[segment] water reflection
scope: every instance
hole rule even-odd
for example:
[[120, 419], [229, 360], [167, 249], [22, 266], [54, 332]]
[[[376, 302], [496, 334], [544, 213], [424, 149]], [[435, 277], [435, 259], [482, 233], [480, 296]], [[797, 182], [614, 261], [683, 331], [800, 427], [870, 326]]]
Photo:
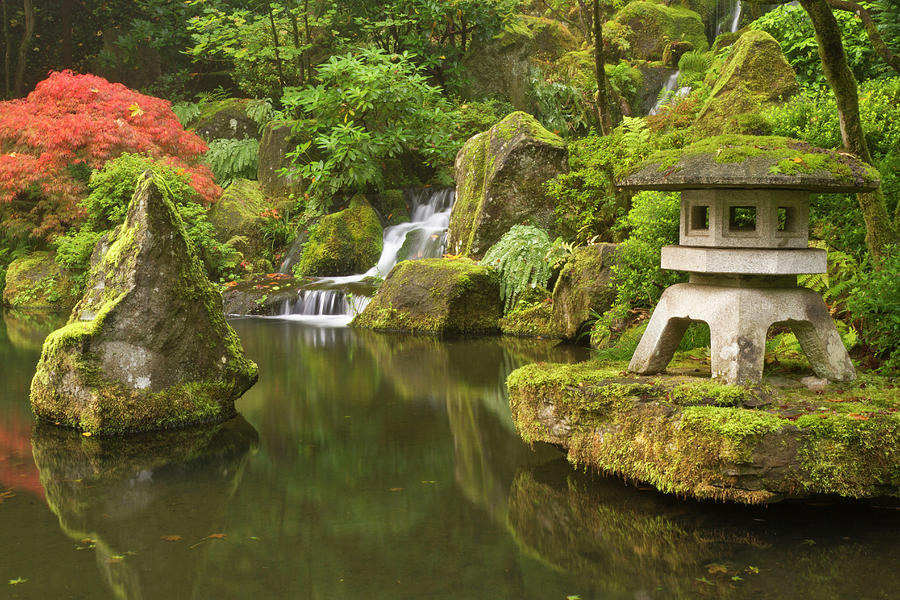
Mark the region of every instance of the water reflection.
[[225, 423], [206, 428], [117, 439], [88, 438], [58, 427], [36, 424], [32, 436], [33, 453], [50, 509], [57, 517], [64, 533], [86, 550], [94, 549], [98, 566], [109, 589], [118, 598], [184, 598], [193, 587], [194, 571], [207, 553], [197, 545], [216, 543], [223, 526], [224, 509], [241, 479], [248, 455], [259, 444], [256, 430], [240, 416]]
[[504, 381], [510, 370], [528, 362], [578, 360], [584, 352], [518, 338], [451, 340], [316, 327], [289, 321], [249, 319], [233, 322], [249, 355], [260, 364], [260, 382], [236, 403], [243, 417], [214, 429], [127, 440], [97, 440], [54, 428], [32, 427], [26, 394], [38, 353], [9, 343], [0, 324], [0, 357], [6, 360], [0, 386], [0, 492], [11, 487], [16, 495], [0, 503], [0, 529], [8, 541], [0, 564], [0, 577], [29, 579], [28, 583], [1, 589], [13, 598], [326, 598], [330, 599], [507, 598], [543, 600], [557, 598], [653, 600], [675, 598], [893, 598], [900, 583], [897, 535], [900, 531], [900, 511], [862, 507], [777, 507], [750, 509], [683, 501], [574, 471], [555, 449], [540, 444], [531, 449], [517, 438], [507, 409]]
[[510, 528], [523, 550], [556, 570], [577, 575], [583, 582], [583, 590], [593, 597], [627, 597], [645, 599], [710, 597], [724, 598], [894, 598], [900, 582], [899, 561], [891, 555], [889, 570], [874, 569], [872, 549], [880, 547], [894, 555], [900, 516], [894, 508], [841, 504], [829, 506], [785, 505], [757, 509], [705, 503], [684, 502], [650, 491], [642, 492], [613, 479], [604, 479], [575, 472], [562, 459], [518, 470], [508, 500]]

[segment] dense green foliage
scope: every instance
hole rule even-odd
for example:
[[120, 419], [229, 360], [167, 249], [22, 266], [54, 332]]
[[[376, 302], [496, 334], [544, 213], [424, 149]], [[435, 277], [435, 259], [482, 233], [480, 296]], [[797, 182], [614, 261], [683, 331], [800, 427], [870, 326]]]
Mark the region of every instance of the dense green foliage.
[[545, 287], [550, 279], [552, 270], [546, 257], [551, 248], [551, 242], [545, 230], [536, 227], [523, 225], [515, 225], [495, 244], [486, 252], [480, 264], [490, 266], [499, 271], [501, 280], [501, 296], [504, 303], [504, 313], [510, 312], [516, 305], [520, 297], [530, 288]]
[[[779, 6], [751, 23], [750, 28], [765, 31], [778, 40], [787, 59], [796, 72], [800, 85], [814, 88], [827, 87], [827, 83], [818, 53], [813, 27], [803, 8], [797, 4]], [[870, 43], [860, 20], [851, 13], [844, 11], [834, 11], [835, 16], [843, 32], [843, 44], [847, 59], [858, 81], [874, 78], [889, 72], [889, 68], [878, 56]]]
[[459, 145], [452, 135], [451, 107], [438, 88], [430, 84], [420, 68], [414, 64], [408, 54], [392, 54], [376, 49], [362, 49], [331, 58], [317, 67], [318, 85], [288, 89], [283, 100], [286, 108], [310, 119], [298, 121], [296, 132], [313, 143], [324, 159], [310, 160], [308, 144], [292, 153], [297, 172], [311, 183], [310, 192], [320, 196], [327, 205], [334, 194], [382, 190], [384, 181], [383, 164], [389, 158], [417, 159], [432, 168], [448, 162]]
[[163, 192], [176, 206], [185, 224], [188, 235], [206, 266], [209, 275], [216, 280], [229, 275], [238, 262], [238, 255], [233, 249], [218, 242], [214, 236], [214, 229], [206, 215], [207, 209], [195, 201], [197, 197], [190, 185], [187, 175], [172, 168], [160, 161], [138, 154], [124, 154], [92, 174], [89, 186], [92, 192], [82, 203], [86, 213], [85, 223], [79, 229], [73, 229], [56, 240], [57, 252], [56, 260], [61, 265], [83, 276], [89, 268], [89, 260], [98, 239], [123, 221], [138, 180], [145, 171], [152, 170], [157, 176], [156, 181]]
[[854, 286], [847, 300], [847, 307], [859, 326], [862, 337], [878, 356], [884, 359], [886, 368], [900, 371], [900, 291], [900, 248], [895, 246], [890, 248], [879, 269], [872, 269], [870, 265], [865, 265], [854, 279]]

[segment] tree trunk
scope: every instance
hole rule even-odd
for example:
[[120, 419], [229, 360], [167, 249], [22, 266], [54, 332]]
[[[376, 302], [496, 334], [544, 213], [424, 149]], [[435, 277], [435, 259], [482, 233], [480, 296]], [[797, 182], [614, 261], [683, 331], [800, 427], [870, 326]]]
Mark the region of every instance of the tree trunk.
[[73, 0], [61, 0], [61, 6], [60, 11], [62, 35], [61, 44], [61, 50], [60, 69], [72, 68], [73, 64], [73, 57], [72, 34], [73, 24], [72, 20], [73, 6]]
[[279, 91], [282, 96], [284, 93], [285, 78], [283, 72], [282, 63], [279, 52], [279, 40], [273, 10], [270, 2], [266, 2], [267, 9], [271, 27], [271, 31], [273, 36], [274, 52], [279, 80]]
[[24, 0], [24, 33], [18, 51], [18, 55], [12, 94], [15, 97], [22, 97], [24, 89], [24, 78], [27, 61], [28, 49], [30, 45], [34, 29], [34, 15], [33, 0]]
[[595, 76], [597, 84], [597, 94], [596, 99], [598, 118], [602, 135], [608, 135], [612, 132], [613, 124], [609, 101], [609, 88], [604, 66], [605, 62], [604, 57], [602, 30], [602, 21], [600, 11], [599, 0], [593, 0], [592, 13], [594, 48], [594, 58]]
[[[840, 28], [826, 0], [798, 0], [811, 19], [815, 30], [819, 53], [825, 75], [835, 95], [844, 150], [871, 164], [872, 160], [866, 142], [859, 112], [857, 84], [847, 62], [842, 44]], [[865, 220], [867, 233], [866, 240], [869, 251], [876, 259], [882, 256], [886, 245], [900, 241], [897, 232], [888, 213], [883, 193], [880, 189], [873, 193], [857, 194], [858, 200]]]
[[0, 20], [2, 20], [2, 31], [4, 43], [3, 74], [3, 99], [10, 99], [10, 58], [12, 50], [9, 28], [9, 23], [7, 13], [7, 0], [0, 0]]

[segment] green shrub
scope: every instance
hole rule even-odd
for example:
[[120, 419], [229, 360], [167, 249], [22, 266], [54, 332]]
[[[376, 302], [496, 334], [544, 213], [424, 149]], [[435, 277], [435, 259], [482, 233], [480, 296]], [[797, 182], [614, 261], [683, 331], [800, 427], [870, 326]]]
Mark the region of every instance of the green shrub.
[[859, 325], [860, 338], [883, 360], [884, 366], [893, 371], [900, 370], [900, 247], [894, 246], [888, 248], [878, 269], [873, 269], [871, 264], [864, 263], [847, 300], [848, 310]]
[[555, 200], [557, 228], [577, 243], [584, 243], [593, 238], [603, 241], [615, 241], [611, 227], [625, 214], [626, 196], [617, 193], [614, 183], [617, 167], [633, 162], [633, 156], [622, 140], [622, 134], [607, 136], [590, 136], [569, 142], [569, 171], [548, 181], [545, 185], [548, 195]]
[[495, 244], [487, 251], [480, 263], [497, 269], [501, 278], [501, 296], [504, 302], [504, 313], [510, 312], [516, 305], [520, 296], [529, 288], [546, 286], [551, 276], [551, 270], [546, 257], [551, 245], [548, 235], [544, 230], [531, 226], [515, 225]]
[[[295, 123], [295, 132], [301, 139], [312, 140], [290, 153], [296, 173], [310, 182], [309, 192], [321, 203], [328, 204], [335, 194], [367, 193], [383, 189], [385, 178], [383, 169], [386, 159], [403, 158], [437, 168], [451, 163], [463, 141], [453, 137], [453, 113], [450, 103], [443, 97], [439, 88], [430, 84], [424, 70], [415, 65], [409, 54], [390, 54], [381, 50], [359, 49], [329, 59], [317, 67], [318, 85], [287, 89], [282, 101], [286, 109], [303, 118]], [[306, 152], [314, 145], [324, 158], [314, 161]]]
[[72, 229], [55, 241], [57, 253], [55, 262], [79, 275], [88, 272], [90, 255], [100, 237], [124, 220], [139, 177], [147, 170], [153, 171], [161, 190], [175, 205], [185, 224], [188, 235], [206, 266], [209, 276], [214, 279], [229, 276], [239, 260], [239, 255], [231, 248], [217, 241], [214, 236], [214, 228], [207, 218], [207, 208], [194, 201], [196, 194], [189, 184], [189, 175], [182, 171], [174, 169], [161, 161], [137, 154], [123, 154], [92, 174], [89, 185], [91, 193], [81, 204], [87, 211], [86, 222], [78, 229]]
[[[798, 5], [782, 5], [767, 13], [750, 24], [751, 29], [766, 31], [778, 41], [785, 56], [795, 71], [801, 86], [816, 89], [828, 86], [817, 50], [817, 44], [813, 27], [803, 8]], [[842, 41], [849, 65], [858, 82], [881, 76], [889, 72], [889, 67], [878, 57], [869, 40], [860, 19], [850, 12], [837, 10], [833, 13], [842, 31]]]
[[618, 247], [616, 263], [611, 267], [616, 297], [612, 307], [595, 321], [591, 334], [591, 344], [596, 347], [604, 347], [611, 334], [627, 324], [630, 308], [649, 309], [656, 304], [665, 288], [685, 278], [682, 273], [660, 269], [660, 253], [663, 246], [677, 244], [678, 240], [680, 208], [680, 194], [676, 192], [669, 193], [645, 191], [634, 196], [631, 210], [617, 227], [630, 233]]

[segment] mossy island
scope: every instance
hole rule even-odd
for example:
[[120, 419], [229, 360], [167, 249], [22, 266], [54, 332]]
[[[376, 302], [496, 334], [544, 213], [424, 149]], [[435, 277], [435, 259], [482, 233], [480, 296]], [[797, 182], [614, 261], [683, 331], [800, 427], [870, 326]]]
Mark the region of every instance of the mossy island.
[[174, 205], [160, 190], [153, 175], [148, 172], [139, 181], [124, 223], [95, 247], [86, 294], [73, 310], [67, 324], [46, 337], [31, 388], [32, 411], [40, 420], [102, 435], [178, 428], [193, 424], [222, 421], [235, 415], [234, 401], [257, 380], [257, 365], [245, 358], [239, 338], [224, 319], [221, 296], [206, 277]]
[[692, 498], [722, 500], [753, 504], [829, 495], [853, 498], [900, 497], [900, 379], [864, 377], [855, 382], [829, 386], [823, 392], [809, 390], [797, 381], [773, 377], [754, 387], [721, 385], [696, 374], [696, 361], [684, 356], [665, 375], [641, 376], [627, 372], [627, 362], [599, 361], [570, 365], [534, 364], [515, 371], [507, 381], [516, 429], [526, 442], [544, 442], [563, 447], [571, 464], [651, 485], [664, 492]]

